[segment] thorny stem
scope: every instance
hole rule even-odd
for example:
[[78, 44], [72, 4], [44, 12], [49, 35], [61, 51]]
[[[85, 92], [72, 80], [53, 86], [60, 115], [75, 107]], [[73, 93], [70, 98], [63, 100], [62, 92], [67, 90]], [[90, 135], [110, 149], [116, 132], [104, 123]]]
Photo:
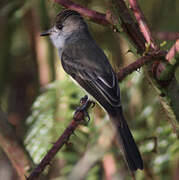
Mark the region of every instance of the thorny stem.
[[35, 169], [34, 169], [30, 175], [27, 179], [28, 180], [32, 180], [36, 179], [45, 168], [46, 166], [50, 164], [51, 161], [56, 154], [62, 147], [63, 145], [67, 143], [70, 137], [78, 126], [79, 125], [83, 122], [84, 122], [87, 112], [88, 108], [92, 105], [93, 107], [94, 103], [86, 98], [88, 96], [85, 96], [85, 97], [81, 99], [79, 108], [80, 107], [84, 107], [82, 108], [77, 109], [75, 113], [71, 122], [60, 137], [59, 138], [53, 145], [52, 147], [45, 156]]
[[158, 52], [150, 54], [150, 55], [143, 56], [138, 59], [134, 62], [125, 67], [117, 73], [118, 80], [121, 82], [125, 77], [135, 71], [140, 68], [144, 65], [150, 62], [162, 59], [164, 58], [166, 53], [163, 51], [158, 51]]

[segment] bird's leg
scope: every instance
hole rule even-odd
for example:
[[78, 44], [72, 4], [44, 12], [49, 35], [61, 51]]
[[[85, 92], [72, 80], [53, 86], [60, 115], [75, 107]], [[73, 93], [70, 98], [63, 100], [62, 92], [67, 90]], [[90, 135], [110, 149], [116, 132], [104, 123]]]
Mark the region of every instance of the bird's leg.
[[89, 100], [87, 95], [86, 95], [80, 99], [80, 106], [77, 107], [75, 113], [76, 116], [76, 113], [81, 112], [85, 113], [84, 114], [84, 118], [87, 117], [88, 119], [87, 123], [88, 122], [90, 121], [90, 117], [88, 113], [88, 109], [89, 109], [91, 105], [92, 109], [95, 105], [95, 102], [90, 100]]

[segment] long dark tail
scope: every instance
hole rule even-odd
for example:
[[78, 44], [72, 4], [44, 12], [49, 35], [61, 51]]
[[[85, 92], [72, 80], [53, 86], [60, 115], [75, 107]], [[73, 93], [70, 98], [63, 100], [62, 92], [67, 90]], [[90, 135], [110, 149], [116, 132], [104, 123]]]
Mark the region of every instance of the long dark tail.
[[125, 156], [127, 163], [131, 171], [135, 171], [138, 169], [143, 169], [143, 162], [140, 153], [136, 144], [131, 133], [126, 121], [123, 115], [122, 108], [118, 108], [116, 111], [115, 115], [110, 115], [111, 119], [115, 125], [117, 129], [117, 131], [119, 138], [120, 144], [122, 147], [123, 152]]

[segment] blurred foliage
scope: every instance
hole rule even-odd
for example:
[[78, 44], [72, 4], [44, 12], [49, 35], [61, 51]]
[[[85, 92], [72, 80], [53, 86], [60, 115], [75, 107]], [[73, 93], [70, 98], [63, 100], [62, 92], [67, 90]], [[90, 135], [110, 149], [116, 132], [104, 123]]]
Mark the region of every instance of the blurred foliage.
[[[51, 1], [37, 0], [25, 1], [15, 0], [11, 2], [6, 0], [0, 3], [0, 21], [1, 25], [0, 42], [0, 102], [3, 109], [8, 113], [10, 123], [14, 126], [15, 132], [26, 148], [35, 163], [39, 162], [68, 125], [78, 104], [80, 99], [85, 94], [65, 74], [62, 68], [56, 51], [49, 40], [39, 37], [40, 32], [48, 29], [53, 22], [55, 15], [63, 8]], [[159, 100], [141, 68], [130, 75], [120, 84], [123, 108], [130, 127], [143, 156], [145, 166], [145, 170], [136, 172], [137, 179], [171, 179], [178, 176], [179, 152], [179, 143], [177, 138], [161, 105]], [[130, 174], [119, 152], [119, 148], [113, 142], [107, 147], [98, 146], [103, 138], [102, 145], [107, 139], [102, 132], [111, 126], [105, 114], [98, 105], [90, 113], [91, 121], [87, 124], [81, 125], [75, 132], [70, 139], [69, 143], [62, 148], [46, 172], [46, 176], [50, 179], [62, 180], [67, 178], [84, 158], [87, 152], [93, 152], [94, 148], [98, 147], [102, 156], [94, 153], [95, 160], [92, 162], [86, 175], [87, 180], [106, 179], [105, 164], [104, 157], [108, 154], [112, 154], [114, 160], [113, 164], [107, 163], [108, 167], [114, 166], [115, 168], [113, 179], [130, 179]], [[92, 22], [88, 22], [90, 31], [97, 42], [107, 55], [116, 71], [134, 61], [137, 58], [131, 53], [125, 37], [112, 32], [109, 28], [98, 25]], [[175, 0], [154, 0], [148, 1], [138, 0], [152, 30], [167, 31], [179, 31], [179, 1]], [[112, 8], [111, 1], [107, 0], [92, 1], [90, 0], [85, 1], [79, 0], [77, 2], [87, 7], [104, 13], [109, 7]], [[167, 49], [171, 46], [173, 42], [167, 41], [162, 48]], [[177, 69], [176, 74], [176, 79], [179, 80], [179, 72]], [[164, 42], [158, 40], [158, 44]], [[0, 169], [3, 163], [0, 161]], [[86, 162], [92, 160], [87, 158]]]

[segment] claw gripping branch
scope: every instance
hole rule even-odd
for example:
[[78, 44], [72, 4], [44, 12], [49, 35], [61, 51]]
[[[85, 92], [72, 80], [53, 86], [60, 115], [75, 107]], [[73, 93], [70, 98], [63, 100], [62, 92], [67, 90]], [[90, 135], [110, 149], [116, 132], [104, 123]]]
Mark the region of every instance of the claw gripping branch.
[[85, 121], [85, 117], [87, 117], [89, 122], [90, 118], [88, 114], [88, 110], [90, 107], [94, 107], [94, 102], [88, 99], [88, 96], [84, 96], [80, 101], [80, 105], [77, 108], [71, 122], [68, 126], [63, 133], [48, 152], [46, 155], [32, 172], [29, 177], [25, 178], [28, 180], [32, 180], [36, 179], [45, 168], [46, 166], [50, 164], [50, 162], [52, 159], [61, 148], [63, 145], [67, 143], [70, 137], [74, 132], [78, 125]]

